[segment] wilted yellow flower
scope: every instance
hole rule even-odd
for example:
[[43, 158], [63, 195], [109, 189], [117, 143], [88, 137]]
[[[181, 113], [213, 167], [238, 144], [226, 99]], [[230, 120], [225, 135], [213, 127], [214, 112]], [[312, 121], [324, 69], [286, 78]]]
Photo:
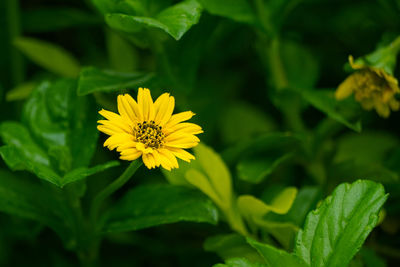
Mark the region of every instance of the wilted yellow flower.
[[138, 92], [137, 103], [129, 94], [119, 95], [117, 99], [118, 103], [118, 114], [105, 110], [98, 111], [99, 113], [108, 120], [99, 120], [98, 130], [110, 136], [103, 144], [111, 150], [116, 148], [120, 155], [120, 159], [132, 161], [137, 159], [141, 156], [144, 163], [149, 169], [161, 166], [168, 170], [179, 167], [176, 157], [188, 162], [195, 157], [183, 149], [195, 147], [201, 141], [195, 135], [203, 132], [200, 126], [192, 123], [184, 122], [190, 119], [195, 114], [190, 111], [183, 112], [172, 115], [175, 104], [175, 99], [167, 93], [162, 94], [155, 102], [153, 102], [149, 89], [139, 88]]
[[395, 95], [400, 92], [397, 79], [383, 70], [383, 69], [354, 63], [353, 57], [349, 55], [349, 62], [351, 67], [357, 71], [346, 78], [346, 80], [341, 83], [335, 93], [336, 99], [340, 100], [349, 97], [353, 92], [355, 97], [356, 101], [360, 102], [363, 108], [367, 110], [370, 110], [374, 108], [379, 115], [386, 118], [390, 115], [390, 110], [397, 111], [400, 107], [400, 102], [396, 100]]

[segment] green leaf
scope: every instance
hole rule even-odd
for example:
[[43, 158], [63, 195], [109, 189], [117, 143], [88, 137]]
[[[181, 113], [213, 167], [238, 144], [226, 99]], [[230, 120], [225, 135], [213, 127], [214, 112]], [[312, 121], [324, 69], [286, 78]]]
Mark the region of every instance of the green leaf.
[[185, 176], [188, 182], [197, 187], [215, 201], [221, 208], [226, 210], [231, 204], [232, 198], [232, 184], [230, 172], [225, 164], [219, 155], [209, 147], [203, 144], [199, 144], [194, 150], [200, 169], [198, 170], [192, 169], [187, 172]]
[[33, 172], [40, 178], [57, 185], [59, 184], [60, 177], [53, 169], [51, 165], [50, 159], [43, 149], [34, 142], [27, 129], [22, 124], [15, 122], [3, 122], [0, 126], [0, 135], [3, 141], [7, 145], [0, 147], [0, 154], [8, 166], [13, 170], [27, 170]]
[[216, 252], [222, 259], [226, 260], [231, 258], [238, 257], [245, 258], [253, 262], [263, 262], [263, 260], [260, 256], [246, 241], [245, 237], [239, 234], [233, 233], [235, 234], [227, 234], [214, 236], [207, 238], [203, 246], [205, 251]]
[[88, 166], [95, 149], [97, 143], [98, 133], [96, 126], [97, 113], [95, 107], [93, 99], [86, 97], [76, 97], [76, 82], [73, 80], [59, 80], [53, 83], [44, 82], [36, 89], [25, 105], [23, 111], [23, 120], [38, 143], [43, 146], [46, 151], [53, 151], [57, 152], [53, 158], [57, 162], [62, 164], [69, 160], [71, 161], [70, 167], [75, 168]]
[[383, 161], [388, 153], [399, 144], [399, 140], [395, 136], [388, 133], [382, 132], [372, 131], [368, 131], [361, 134], [356, 134], [352, 133], [344, 135], [340, 137], [337, 142], [337, 150], [334, 161], [336, 162], [340, 162], [348, 160], [354, 160], [355, 164], [367, 163], [365, 164], [379, 163]]
[[104, 229], [105, 232], [118, 232], [138, 230], [158, 225], [172, 223], [182, 221], [203, 222], [216, 224], [218, 212], [216, 208], [211, 201], [198, 192], [194, 190], [172, 185], [148, 185], [138, 187], [130, 191], [122, 198], [120, 202], [113, 206], [106, 216], [106, 223]]
[[287, 214], [277, 216], [273, 216], [273, 218], [268, 218], [275, 221], [279, 221], [286, 222], [286, 221], [291, 222], [298, 226], [302, 226], [307, 215], [309, 211], [315, 208], [321, 196], [321, 190], [317, 187], [306, 186], [301, 188], [298, 192], [296, 197], [290, 209]]
[[53, 83], [45, 82], [38, 86], [23, 108], [23, 124], [15, 122], [3, 122], [0, 126], [0, 135], [6, 146], [0, 147], [0, 153], [7, 165], [14, 170], [27, 170], [35, 174], [40, 178], [62, 187], [69, 183], [77, 181], [110, 167], [115, 166], [116, 162], [111, 162], [91, 168], [88, 167], [97, 143], [98, 133], [96, 126], [96, 120], [97, 116], [92, 99], [85, 97], [76, 97], [76, 83], [72, 80], [60, 80]]
[[28, 98], [29, 96], [37, 85], [37, 83], [33, 81], [30, 81], [23, 83], [12, 89], [6, 93], [6, 101], [13, 101], [22, 100]]
[[303, 267], [308, 266], [304, 261], [293, 254], [289, 254], [289, 253], [283, 250], [278, 249], [270, 245], [261, 243], [254, 240], [250, 238], [247, 238], [247, 242], [257, 250], [264, 258], [268, 266], [274, 267], [277, 266]]
[[274, 198], [270, 204], [267, 204], [262, 201], [251, 195], [243, 195], [239, 196], [238, 200], [238, 206], [242, 214], [246, 215], [248, 217], [253, 218], [257, 218], [255, 217], [261, 218], [269, 212], [273, 212], [279, 214], [284, 214], [288, 212], [294, 201], [296, 197], [297, 193], [297, 189], [293, 187], [287, 187], [277, 196]]
[[214, 15], [226, 17], [236, 21], [245, 23], [254, 24], [256, 21], [256, 16], [252, 8], [249, 4], [247, 0], [232, 0], [228, 2], [224, 0], [199, 0], [202, 6], [210, 13]]
[[242, 180], [252, 183], [257, 184], [261, 182], [283, 163], [292, 158], [293, 154], [291, 153], [286, 153], [276, 158], [274, 157], [261, 157], [259, 156], [247, 157], [240, 161], [237, 165], [238, 176]]
[[313, 55], [309, 49], [299, 43], [294, 42], [285, 40], [287, 41], [280, 42], [279, 52], [281, 53], [282, 63], [285, 70], [286, 76], [290, 87], [301, 88], [314, 88], [319, 76], [319, 68], [318, 63]]
[[319, 208], [312, 212], [308, 215], [305, 223], [304, 230], [300, 230], [297, 237], [295, 253], [305, 261], [310, 266], [322, 266], [326, 267], [331, 266], [346, 266], [357, 252], [369, 234], [378, 222], [378, 214], [387, 197], [384, 191], [383, 186], [374, 182], [366, 180], [360, 180], [352, 184], [342, 184], [337, 187], [330, 197], [325, 199]]
[[119, 34], [114, 31], [108, 30], [106, 36], [110, 65], [112, 69], [116, 71], [127, 72], [132, 72], [137, 69], [139, 61], [139, 57], [138, 53], [130, 43]]
[[221, 137], [224, 142], [228, 144], [236, 143], [245, 139], [253, 138], [255, 136], [269, 132], [270, 132], [276, 129], [276, 125], [274, 123], [272, 118], [267, 116], [267, 114], [261, 110], [258, 109], [253, 106], [246, 103], [236, 102], [226, 108], [222, 114], [220, 126], [221, 126]]
[[87, 177], [103, 171], [109, 168], [110, 168], [121, 165], [119, 161], [111, 161], [103, 164], [97, 165], [93, 167], [89, 168], [85, 167], [81, 167], [73, 170], [69, 172], [62, 178], [60, 187], [61, 186], [62, 187], [68, 184], [73, 182], [78, 181]]
[[37, 221], [51, 227], [62, 236], [65, 231], [62, 218], [64, 212], [63, 208], [55, 198], [51, 198], [49, 192], [39, 185], [26, 180], [22, 180], [11, 173], [0, 169], [0, 211], [20, 217]]
[[92, 14], [83, 11], [79, 9], [72, 8], [66, 7], [59, 8], [53, 7], [52, 8], [46, 7], [38, 7], [40, 8], [30, 9], [24, 10], [24, 11], [21, 17], [22, 19], [22, 27], [24, 31], [32, 33], [45, 32], [55, 31], [60, 30], [71, 27], [78, 26], [84, 26], [93, 25], [97, 24], [101, 22], [97, 17]]
[[337, 101], [334, 96], [334, 91], [330, 90], [309, 90], [306, 89], [302, 90], [294, 90], [299, 92], [303, 99], [309, 103], [317, 109], [323, 112], [328, 116], [333, 119], [343, 124], [349, 128], [357, 132], [361, 132], [361, 121], [352, 122], [348, 119], [353, 115], [350, 113], [354, 113], [354, 108], [351, 107], [351, 100]]
[[162, 11], [156, 16], [154, 18], [150, 17], [131, 16], [129, 15], [115, 13], [106, 15], [106, 21], [109, 26], [114, 29], [129, 33], [135, 33], [142, 29], [144, 26], [161, 29], [177, 40], [179, 40], [193, 25], [198, 23], [202, 10], [201, 5], [194, 0], [186, 0], [168, 8]]
[[68, 52], [62, 48], [56, 45], [40, 40], [32, 38], [20, 37], [14, 40], [14, 45], [24, 54], [35, 63], [53, 73], [66, 77], [74, 77], [78, 76], [80, 67], [78, 61]]
[[96, 92], [106, 92], [117, 91], [122, 89], [131, 88], [135, 88], [144, 84], [155, 76], [151, 73], [125, 73], [107, 70], [100, 70], [96, 68], [92, 67], [87, 67], [82, 70], [79, 77], [78, 91], [78, 95], [82, 96], [85, 95]]
[[245, 258], [238, 258], [234, 257], [236, 258], [227, 259], [225, 262], [225, 264], [217, 264], [212, 267], [264, 267], [268, 266], [262, 263], [254, 262], [252, 262]]
[[291, 133], [274, 132], [262, 135], [252, 139], [239, 142], [233, 146], [225, 150], [222, 155], [225, 161], [230, 165], [235, 163], [246, 156], [254, 155], [262, 150], [263, 154], [267, 151], [291, 151], [297, 148], [299, 144], [302, 139], [298, 136]]

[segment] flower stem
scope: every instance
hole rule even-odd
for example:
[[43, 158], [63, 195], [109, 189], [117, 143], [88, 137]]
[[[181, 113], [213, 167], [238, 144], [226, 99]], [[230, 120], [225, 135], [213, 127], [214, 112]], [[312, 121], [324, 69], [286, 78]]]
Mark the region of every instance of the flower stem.
[[99, 211], [104, 200], [107, 198], [124, 185], [132, 176], [142, 164], [141, 160], [136, 160], [131, 162], [131, 163], [128, 167], [121, 175], [121, 176], [111, 183], [96, 196], [93, 201], [91, 212], [91, 218], [92, 222], [96, 222], [98, 215]]
[[11, 74], [12, 82], [13, 86], [15, 86], [23, 81], [24, 77], [23, 60], [22, 56], [18, 50], [13, 45], [14, 40], [19, 37], [21, 32], [20, 23], [20, 17], [19, 0], [8, 0], [5, 4], [7, 9], [6, 10], [7, 19], [8, 23], [8, 32], [9, 36], [8, 36], [10, 44], [10, 54]]

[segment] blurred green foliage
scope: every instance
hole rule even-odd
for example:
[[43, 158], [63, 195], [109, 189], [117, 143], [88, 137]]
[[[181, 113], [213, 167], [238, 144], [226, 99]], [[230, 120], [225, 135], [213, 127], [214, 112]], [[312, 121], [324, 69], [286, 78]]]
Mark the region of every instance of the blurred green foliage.
[[[0, 265], [5, 266], [94, 266], [381, 266], [396, 266], [400, 258], [400, 157], [398, 113], [394, 112], [385, 120], [373, 112], [363, 110], [353, 97], [338, 102], [334, 96], [335, 89], [352, 72], [346, 60], [350, 54], [357, 58], [356, 62], [381, 68], [396, 78], [400, 76], [396, 63], [398, 51], [393, 42], [400, 34], [399, 0], [184, 0], [36, 0], [28, 1], [0, 0], [0, 139]], [[190, 163], [179, 161], [180, 168], [172, 171], [149, 170], [118, 161], [116, 153], [102, 148], [105, 137], [96, 130], [97, 112], [102, 108], [116, 111], [116, 96], [121, 93], [136, 95], [138, 87], [150, 87], [153, 97], [169, 91], [176, 99], [176, 109], [195, 111], [194, 122], [202, 126], [201, 144], [192, 151], [197, 159]], [[135, 175], [115, 194], [97, 203], [101, 192], [120, 177], [127, 177], [130, 169]]]

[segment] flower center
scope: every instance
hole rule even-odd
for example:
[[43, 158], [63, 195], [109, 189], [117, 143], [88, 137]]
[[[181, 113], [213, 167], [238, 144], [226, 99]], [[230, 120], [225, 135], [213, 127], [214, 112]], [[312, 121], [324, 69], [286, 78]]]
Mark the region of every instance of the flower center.
[[160, 148], [163, 144], [165, 135], [162, 131], [162, 127], [158, 125], [156, 125], [154, 121], [145, 121], [142, 123], [137, 123], [133, 130], [134, 130], [134, 135], [136, 139], [136, 141], [140, 142], [146, 145], [146, 147], [156, 148]]

